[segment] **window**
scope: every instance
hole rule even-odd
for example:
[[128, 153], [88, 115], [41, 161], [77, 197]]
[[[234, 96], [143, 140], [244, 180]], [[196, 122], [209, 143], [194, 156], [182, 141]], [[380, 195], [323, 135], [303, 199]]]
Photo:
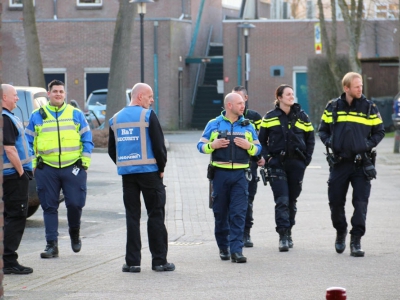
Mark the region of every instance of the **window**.
[[77, 0], [77, 6], [82, 7], [101, 7], [103, 3], [103, 0]]
[[[21, 8], [22, 10], [23, 4], [23, 0], [9, 0], [9, 7], [12, 8]], [[35, 0], [33, 0], [33, 5], [35, 5]]]
[[399, 13], [399, 8], [397, 4], [375, 4], [375, 18], [393, 19], [398, 17]]

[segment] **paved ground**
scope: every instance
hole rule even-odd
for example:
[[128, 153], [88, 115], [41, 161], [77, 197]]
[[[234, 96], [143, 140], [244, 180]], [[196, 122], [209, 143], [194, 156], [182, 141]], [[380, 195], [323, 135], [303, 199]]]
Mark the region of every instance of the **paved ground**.
[[[236, 299], [324, 299], [326, 287], [341, 286], [347, 289], [347, 299], [399, 299], [400, 289], [399, 285], [400, 245], [399, 204], [400, 154], [393, 154], [393, 138], [384, 140], [378, 148], [378, 179], [374, 180], [368, 214], [366, 235], [362, 240], [362, 247], [367, 252], [364, 258], [350, 257], [348, 248], [341, 256], [334, 251], [335, 233], [331, 225], [327, 197], [328, 168], [324, 157], [322, 144], [318, 141], [313, 161], [307, 170], [301, 195], [298, 204], [297, 224], [293, 229], [294, 248], [286, 253], [278, 253], [278, 237], [274, 228], [274, 205], [270, 187], [260, 184], [254, 204], [255, 214], [255, 224], [252, 233], [255, 248], [245, 248], [244, 253], [248, 258], [248, 264], [237, 264], [220, 260], [213, 234], [213, 215], [208, 206], [208, 182], [206, 178], [206, 168], [209, 157], [196, 152], [196, 144], [202, 132], [168, 133], [169, 154], [165, 177], [167, 188], [166, 222], [169, 234], [169, 261], [176, 263], [176, 271], [160, 273], [152, 271], [146, 236], [146, 212], [142, 209], [143, 248], [142, 253], [142, 272], [137, 274], [121, 272], [124, 256], [126, 230], [120, 179], [107, 153], [95, 153], [88, 178], [88, 197], [82, 220], [83, 247], [80, 253], [74, 254], [70, 248], [64, 206], [60, 210], [60, 258], [45, 260], [38, 258], [44, 248], [43, 223], [40, 211], [29, 219], [27, 229], [19, 251], [21, 263], [34, 268], [34, 273], [26, 276], [7, 275], [3, 281], [6, 299], [64, 299]], [[353, 212], [349, 202], [346, 207], [348, 216]]]

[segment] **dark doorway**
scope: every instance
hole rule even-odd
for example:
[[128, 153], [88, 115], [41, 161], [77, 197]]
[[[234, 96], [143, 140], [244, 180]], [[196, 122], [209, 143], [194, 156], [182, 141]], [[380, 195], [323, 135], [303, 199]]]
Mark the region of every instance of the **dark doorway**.
[[65, 73], [47, 73], [49, 74], [44, 74], [45, 78], [46, 86], [46, 90], [48, 90], [48, 84], [53, 80], [59, 80], [63, 82], [63, 83], [67, 83], [65, 81]]

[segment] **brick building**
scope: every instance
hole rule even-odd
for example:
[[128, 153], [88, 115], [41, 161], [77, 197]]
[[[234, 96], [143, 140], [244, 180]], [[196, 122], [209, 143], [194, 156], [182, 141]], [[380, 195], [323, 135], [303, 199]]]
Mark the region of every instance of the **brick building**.
[[[198, 114], [191, 97], [195, 89], [197, 64], [185, 63], [191, 49], [191, 57], [204, 57], [210, 28], [213, 28], [210, 41], [223, 46], [223, 73], [216, 79], [223, 80], [224, 94], [239, 84], [245, 85], [245, 64], [243, 31], [237, 27], [245, 21], [236, 19], [240, 11], [227, 7], [222, 7], [221, 1], [205, 0], [157, 0], [148, 5], [144, 23], [145, 81], [156, 88], [157, 113], [164, 129], [191, 128], [193, 114]], [[44, 70], [47, 79], [58, 77], [66, 82], [67, 99], [75, 99], [82, 106], [89, 93], [95, 89], [106, 87], [110, 63], [115, 22], [118, 9], [118, 0], [35, 0], [36, 17]], [[267, 19], [245, 20], [255, 25], [247, 39], [251, 69], [248, 84], [250, 96], [250, 107], [263, 114], [272, 107], [274, 90], [280, 83], [287, 83], [293, 85], [298, 100], [306, 110], [308, 104], [307, 93], [307, 60], [315, 55], [314, 42], [314, 26], [318, 21], [315, 8], [311, 19], [286, 19]], [[397, 84], [386, 84], [384, 90], [375, 87], [395, 80], [392, 75], [378, 76], [373, 71], [375, 66], [380, 68], [380, 74], [395, 74], [398, 68], [396, 64], [382, 64], [381, 59], [398, 59], [399, 40], [397, 28], [399, 20], [381, 19], [367, 19], [365, 23], [360, 48], [360, 57], [369, 65], [365, 67], [369, 97], [377, 97], [397, 94]], [[20, 7], [13, 7], [9, 4], [19, 0], [2, 0], [7, 2], [3, 7], [3, 82], [19, 85], [28, 85], [26, 71], [25, 43], [21, 20], [22, 12]], [[134, 15], [135, 21], [130, 70], [125, 83], [127, 89], [140, 80], [140, 54], [139, 17]], [[339, 21], [338, 48], [339, 53], [346, 53], [348, 47], [343, 22]], [[259, 17], [271, 17], [273, 7], [265, 0], [259, 0]], [[222, 96], [220, 92], [215, 111], [220, 109]], [[217, 91], [217, 83], [215, 79], [211, 88]]]
[[[60, 1], [46, 0], [35, 0], [35, 11], [43, 65], [46, 82], [58, 77], [66, 83], [67, 99], [76, 99], [82, 107], [90, 92], [95, 89], [106, 88], [110, 64], [115, 22], [119, 6], [119, 0], [64, 0]], [[145, 81], [154, 87], [154, 69], [158, 71], [158, 105], [158, 113], [162, 126], [167, 129], [178, 129], [178, 76], [182, 69], [182, 87], [183, 99], [190, 99], [193, 87], [190, 79], [194, 65], [185, 65], [185, 60], [191, 45], [199, 10], [202, 0], [176, 0], [156, 1], [147, 5], [147, 10], [144, 20]], [[21, 20], [22, 16], [22, 7], [17, 0], [4, 0], [3, 13], [3, 81], [16, 85], [28, 85], [24, 34]], [[210, 25], [221, 28], [222, 14], [222, 6], [220, 1], [209, 1], [204, 7], [193, 55], [203, 53], [208, 32]], [[130, 71], [125, 83], [127, 88], [140, 81], [140, 28], [139, 19], [136, 14], [131, 50], [132, 56], [129, 67]], [[182, 114], [184, 127], [187, 127], [190, 122], [192, 108], [190, 102], [183, 104]], [[214, 30], [212, 40], [221, 42], [222, 38], [222, 30]], [[156, 52], [158, 56], [158, 64], [154, 58]]]

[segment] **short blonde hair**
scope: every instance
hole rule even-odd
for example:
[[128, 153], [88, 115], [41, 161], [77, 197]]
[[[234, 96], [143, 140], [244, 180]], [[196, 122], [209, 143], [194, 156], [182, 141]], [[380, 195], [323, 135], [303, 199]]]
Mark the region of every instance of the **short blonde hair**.
[[352, 79], [359, 78], [362, 82], [362, 77], [359, 73], [353, 72], [349, 72], [343, 77], [342, 82], [342, 84], [343, 90], [345, 86], [346, 87], [350, 88], [351, 84], [351, 82], [354, 80]]

